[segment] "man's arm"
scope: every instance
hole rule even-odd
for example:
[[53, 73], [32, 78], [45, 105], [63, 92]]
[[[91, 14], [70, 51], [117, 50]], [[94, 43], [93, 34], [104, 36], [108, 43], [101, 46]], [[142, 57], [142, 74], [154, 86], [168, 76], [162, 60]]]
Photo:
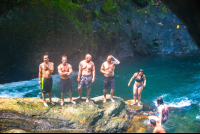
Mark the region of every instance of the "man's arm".
[[92, 82], [94, 82], [95, 78], [95, 66], [93, 62], [93, 69], [92, 67], [93, 75]]
[[104, 62], [101, 66], [100, 71], [102, 73], [106, 73], [104, 70]]
[[41, 84], [42, 71], [42, 68], [40, 63], [39, 68], [39, 76], [38, 74], [39, 80], [39, 84]]
[[61, 75], [66, 75], [66, 72], [63, 73], [61, 70], [61, 66], [59, 64], [58, 69], [58, 73]]
[[73, 71], [72, 67], [69, 63], [69, 72], [67, 72], [67, 75], [72, 75]]
[[79, 69], [77, 81], [80, 81], [80, 77], [82, 73], [82, 65], [80, 61], [79, 65]]
[[120, 64], [120, 61], [113, 57], [114, 61], [115, 66], [116, 65]]
[[51, 74], [54, 72], [54, 63], [52, 63], [51, 68], [49, 70]]

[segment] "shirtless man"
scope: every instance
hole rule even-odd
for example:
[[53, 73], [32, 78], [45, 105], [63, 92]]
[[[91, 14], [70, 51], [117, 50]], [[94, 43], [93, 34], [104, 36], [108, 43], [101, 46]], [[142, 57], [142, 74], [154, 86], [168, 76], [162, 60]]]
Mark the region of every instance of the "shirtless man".
[[45, 94], [47, 93], [49, 97], [49, 101], [52, 105], [56, 105], [54, 104], [56, 103], [52, 102], [51, 97], [52, 85], [53, 83], [52, 78], [51, 76], [54, 70], [54, 63], [50, 62], [49, 61], [48, 55], [44, 55], [44, 62], [39, 65], [39, 84], [42, 84], [42, 91], [43, 103], [45, 107], [49, 107], [48, 106], [45, 99]]
[[[110, 86], [111, 88], [111, 92], [110, 90], [111, 97], [112, 98], [110, 98], [112, 102], [116, 102], [115, 101], [113, 98], [114, 91], [115, 87], [115, 80], [114, 73], [115, 65], [121, 64], [120, 63], [120, 61], [119, 61], [111, 55], [110, 54], [107, 58], [107, 61], [103, 63], [100, 69], [100, 73], [101, 71], [104, 75], [104, 81], [103, 79], [104, 85], [104, 91], [103, 89], [104, 95], [104, 99], [103, 103], [106, 103], [106, 96], [107, 90]], [[113, 59], [114, 61], [111, 60]]]
[[65, 56], [62, 56], [62, 65], [61, 63], [58, 67], [58, 73], [60, 74], [61, 78], [60, 85], [61, 83], [61, 94], [62, 100], [60, 104], [62, 107], [64, 103], [64, 95], [66, 92], [66, 86], [67, 88], [67, 92], [69, 93], [70, 101], [71, 103], [76, 104], [76, 102], [72, 100], [72, 82], [70, 78], [70, 74], [71, 76], [73, 72], [72, 67], [71, 65], [67, 63], [67, 56], [63, 55]]
[[79, 64], [79, 69], [77, 81], [78, 81], [78, 89], [79, 97], [76, 99], [81, 99], [82, 97], [82, 87], [85, 87], [86, 85], [87, 89], [87, 93], [86, 102], [89, 102], [89, 98], [88, 98], [90, 93], [91, 87], [91, 82], [92, 84], [95, 80], [95, 66], [93, 62], [91, 61], [92, 57], [90, 54], [88, 54], [85, 56], [85, 60], [81, 61]]
[[154, 128], [153, 133], [166, 133], [164, 129], [157, 123], [155, 123], [157, 122], [153, 119], [150, 120], [150, 125]]

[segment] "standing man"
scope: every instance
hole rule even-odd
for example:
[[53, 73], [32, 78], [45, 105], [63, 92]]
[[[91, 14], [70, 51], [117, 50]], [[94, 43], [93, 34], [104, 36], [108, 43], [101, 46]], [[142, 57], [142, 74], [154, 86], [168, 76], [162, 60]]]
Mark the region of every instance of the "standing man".
[[[103, 89], [104, 95], [104, 99], [103, 103], [106, 103], [106, 96], [107, 90], [110, 86], [111, 88], [111, 92], [110, 90], [111, 97], [112, 98], [110, 98], [112, 102], [116, 102], [115, 101], [113, 98], [114, 91], [115, 87], [115, 80], [114, 73], [115, 65], [121, 64], [120, 63], [120, 61], [119, 61], [111, 55], [110, 54], [107, 58], [107, 61], [102, 64], [100, 71], [101, 72], [104, 74], [104, 81], [103, 79], [104, 85], [104, 91]], [[114, 61], [111, 60], [113, 59]]]
[[85, 56], [85, 60], [81, 61], [79, 64], [79, 69], [77, 81], [78, 81], [78, 89], [79, 97], [76, 99], [81, 99], [82, 97], [82, 87], [85, 87], [86, 85], [87, 89], [87, 93], [86, 102], [89, 102], [89, 98], [88, 98], [90, 93], [91, 87], [91, 83], [95, 81], [95, 66], [93, 62], [91, 61], [92, 57], [90, 54], [88, 54]]
[[72, 100], [72, 82], [70, 78], [70, 74], [71, 76], [73, 72], [72, 67], [71, 65], [67, 63], [67, 56], [63, 55], [65, 56], [62, 56], [62, 65], [61, 63], [58, 67], [58, 73], [60, 74], [61, 78], [60, 85], [61, 83], [61, 94], [62, 100], [60, 104], [62, 107], [64, 103], [64, 95], [66, 92], [66, 86], [67, 88], [67, 92], [69, 93], [70, 101], [71, 103], [76, 104], [76, 102]]
[[53, 83], [52, 78], [51, 76], [54, 70], [54, 64], [53, 62], [49, 62], [49, 60], [48, 55], [44, 55], [44, 62], [39, 65], [39, 84], [42, 84], [42, 91], [43, 103], [45, 107], [49, 107], [48, 106], [45, 99], [45, 94], [47, 93], [49, 97], [49, 101], [52, 105], [56, 105], [54, 104], [56, 103], [52, 102], [51, 97], [52, 85]]
[[157, 122], [153, 119], [150, 120], [150, 125], [154, 128], [153, 133], [166, 133], [164, 129], [157, 123], [155, 123]]

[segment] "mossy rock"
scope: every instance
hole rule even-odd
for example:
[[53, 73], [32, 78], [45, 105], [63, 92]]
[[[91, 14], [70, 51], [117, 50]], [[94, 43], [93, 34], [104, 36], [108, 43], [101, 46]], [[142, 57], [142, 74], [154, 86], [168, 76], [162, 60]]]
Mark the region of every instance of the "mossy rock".
[[125, 110], [125, 103], [123, 99], [119, 97], [113, 96], [113, 98], [115, 101], [114, 103], [111, 101], [110, 100], [111, 95], [109, 94], [107, 94], [106, 97], [106, 103], [103, 103], [104, 96], [102, 96], [96, 97], [91, 99], [95, 101], [94, 102], [100, 106], [103, 111], [104, 109], [104, 116], [118, 116], [121, 112], [124, 108]]
[[134, 105], [130, 105], [133, 104], [134, 100], [129, 100], [125, 101], [125, 102], [127, 106], [127, 109], [129, 113], [136, 114], [142, 110], [143, 108], [143, 104], [140, 100], [140, 106], [137, 105], [138, 101], [139, 100], [136, 100], [136, 104]]
[[118, 12], [119, 10], [118, 5], [115, 4], [113, 0], [107, 0], [109, 1], [105, 2], [101, 8], [102, 12], [108, 15], [113, 16], [118, 16]]

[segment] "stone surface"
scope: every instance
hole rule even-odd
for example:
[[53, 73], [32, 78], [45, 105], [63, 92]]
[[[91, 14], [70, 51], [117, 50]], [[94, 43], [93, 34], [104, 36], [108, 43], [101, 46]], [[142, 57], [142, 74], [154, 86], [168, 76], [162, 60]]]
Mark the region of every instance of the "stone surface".
[[[0, 98], [0, 127], [2, 132], [9, 132], [12, 128], [16, 128], [16, 127], [28, 132], [38, 131], [45, 132], [56, 131], [62, 128], [72, 129], [69, 131], [79, 131], [83, 132], [85, 130], [90, 131], [88, 130], [93, 130], [97, 132], [121, 132], [127, 129], [127, 122], [128, 116], [127, 114], [124, 100], [119, 97], [114, 97], [115, 103], [109, 101], [111, 95], [107, 94], [107, 101], [104, 105], [103, 100], [103, 96], [92, 98], [90, 100], [87, 104], [84, 97], [80, 100], [73, 99], [76, 103], [76, 105], [69, 102], [69, 99], [65, 99], [65, 102], [63, 106], [60, 106], [61, 99], [57, 98], [51, 98], [55, 102], [55, 106], [49, 104], [48, 99], [46, 99], [47, 103], [48, 103], [49, 107], [43, 107], [42, 99], [38, 98]], [[14, 131], [19, 132], [16, 130], [12, 130]]]
[[[112, 133], [117, 132], [149, 132], [149, 127], [147, 123], [148, 116], [154, 114], [153, 112], [149, 111], [141, 111], [143, 106], [144, 105], [129, 107], [133, 100], [129, 100], [125, 101], [122, 98], [114, 96], [113, 98], [115, 102], [110, 101], [110, 94], [107, 94], [107, 102], [103, 103], [104, 96], [94, 97], [96, 98], [90, 98], [88, 103], [86, 103], [86, 98], [84, 97], [80, 100], [76, 100], [75, 98], [71, 98], [76, 101], [76, 105], [69, 102], [69, 99], [65, 99], [65, 102], [63, 106], [60, 106], [61, 99], [57, 98], [52, 98], [52, 101], [55, 102], [55, 106], [49, 103], [47, 98], [46, 100], [49, 106], [50, 107], [44, 107], [42, 99], [36, 97], [34, 98], [0, 98], [0, 132], [11, 133], [25, 132], [62, 133], [79, 132], [83, 133], [92, 132], [100, 133], [104, 132], [108, 132]], [[137, 112], [130, 112], [130, 109], [135, 111]]]

